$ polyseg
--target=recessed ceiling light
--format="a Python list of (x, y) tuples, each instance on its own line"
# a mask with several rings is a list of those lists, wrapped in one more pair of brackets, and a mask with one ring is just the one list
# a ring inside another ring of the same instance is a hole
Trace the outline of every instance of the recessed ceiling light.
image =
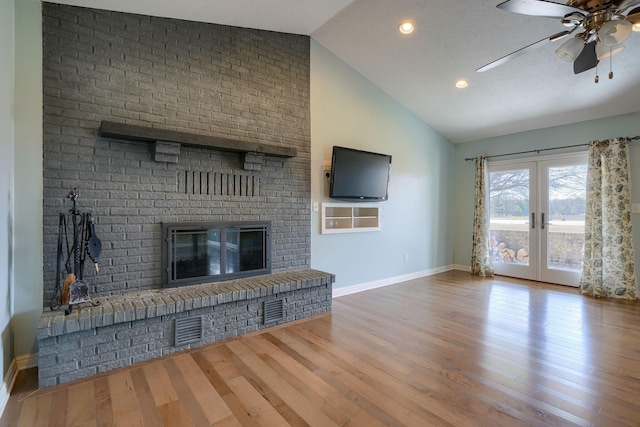
[(640, 32), (640, 23), (637, 23), (633, 25), (632, 30), (635, 32)]
[(462, 89), (462, 88), (466, 88), (468, 86), (468, 82), (465, 80), (462, 79), (457, 81), (456, 80), (455, 85), (456, 87)]
[(414, 25), (413, 23), (409, 21), (404, 21), (406, 22), (401, 23), (399, 27), (399, 31), (403, 34), (409, 34), (413, 32), (414, 30)]

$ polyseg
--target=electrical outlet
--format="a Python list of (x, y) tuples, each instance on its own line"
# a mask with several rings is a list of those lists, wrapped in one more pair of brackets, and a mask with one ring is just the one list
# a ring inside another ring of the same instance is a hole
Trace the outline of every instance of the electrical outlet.
[(631, 212), (634, 213), (640, 213), (640, 203), (633, 203), (631, 206)]
[(407, 262), (409, 261), (409, 255), (408, 253), (404, 253), (404, 261)]

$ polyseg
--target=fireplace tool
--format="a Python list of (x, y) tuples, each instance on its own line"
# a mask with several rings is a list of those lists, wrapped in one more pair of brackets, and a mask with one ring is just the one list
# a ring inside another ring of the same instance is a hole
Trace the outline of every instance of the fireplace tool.
[[(65, 303), (69, 305), (65, 312), (66, 316), (72, 312), (74, 304), (89, 302), (96, 306), (101, 303), (90, 299), (87, 283), (83, 281), (85, 260), (88, 254), (98, 274), (98, 262), (101, 250), (101, 243), (95, 232), (95, 225), (90, 213), (81, 213), (77, 207), (78, 194), (75, 187), (69, 190), (67, 197), (72, 200), (73, 205), (69, 212), (73, 231), (73, 243), (70, 249), (67, 228), (68, 223), (66, 214), (60, 213), (57, 248), (56, 285), (50, 308), (57, 311)], [(66, 241), (66, 254), (67, 258), (65, 263), (66, 275), (63, 286), (60, 285), (61, 275), (61, 264), (63, 256), (63, 246)], [(73, 257), (73, 269), (70, 263)]]

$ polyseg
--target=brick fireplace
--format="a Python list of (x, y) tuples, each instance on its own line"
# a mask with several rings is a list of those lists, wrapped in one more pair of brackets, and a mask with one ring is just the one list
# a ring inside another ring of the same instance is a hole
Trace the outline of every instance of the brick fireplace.
[[(58, 222), (58, 215), (71, 207), (65, 196), (71, 187), (77, 187), (79, 210), (92, 213), (97, 234), (103, 243), (98, 272), (86, 268), (85, 277), (92, 299), (109, 301), (120, 298), (147, 296), (162, 291), (162, 224), (184, 222), (271, 222), (271, 276), (280, 278), (265, 288), (265, 296), (274, 296), (301, 281), (294, 276), (310, 269), (310, 184), (309, 37), (60, 5), (43, 2), (44, 139), (44, 314), (39, 333), (42, 348), (51, 350), (51, 337), (59, 346), (62, 331), (95, 335), (94, 326), (108, 326), (109, 313), (77, 311), (77, 324), (47, 313), (54, 292)], [(99, 131), (105, 123), (189, 137), (188, 142), (158, 137), (153, 143), (136, 137), (126, 138)], [(134, 364), (145, 351), (155, 355), (172, 351), (151, 349), (147, 342), (133, 350), (113, 350), (118, 358)], [(216, 297), (213, 305), (202, 307), (202, 297), (179, 295), (179, 301), (201, 301), (199, 309), (209, 309), (221, 302), (235, 302), (231, 288), (219, 292), (207, 287), (209, 293), (231, 297)], [(123, 365), (96, 349), (85, 349), (90, 359), (112, 360), (88, 373)], [(125, 325), (148, 318), (131, 318), (126, 309), (119, 315)], [(309, 283), (332, 283), (332, 276), (323, 273)], [(225, 142), (214, 146), (190, 143), (205, 138)], [(330, 301), (319, 310), (306, 310), (305, 315), (330, 309)], [(82, 348), (82, 339), (70, 347)], [(294, 301), (299, 295), (283, 296)], [(68, 363), (82, 370), (77, 361)], [(114, 336), (128, 333), (113, 330)], [(267, 146), (266, 154), (258, 151)]]

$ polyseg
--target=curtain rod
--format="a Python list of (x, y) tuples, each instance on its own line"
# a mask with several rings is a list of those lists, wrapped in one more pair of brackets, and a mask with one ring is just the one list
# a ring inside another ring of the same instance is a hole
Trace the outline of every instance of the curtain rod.
[[(589, 146), (589, 143), (585, 143), (581, 144), (577, 144), (551, 148), (532, 150), (511, 153), (494, 155), (484, 157), (488, 159), (491, 158), (524, 154), (534, 153), (538, 154), (541, 152), (555, 150), (578, 147)], [(633, 140), (640, 140), (640, 135), (632, 137), (628, 137), (628, 139)], [(466, 161), (476, 160), (476, 156), (471, 158), (465, 158), (465, 162)]]

